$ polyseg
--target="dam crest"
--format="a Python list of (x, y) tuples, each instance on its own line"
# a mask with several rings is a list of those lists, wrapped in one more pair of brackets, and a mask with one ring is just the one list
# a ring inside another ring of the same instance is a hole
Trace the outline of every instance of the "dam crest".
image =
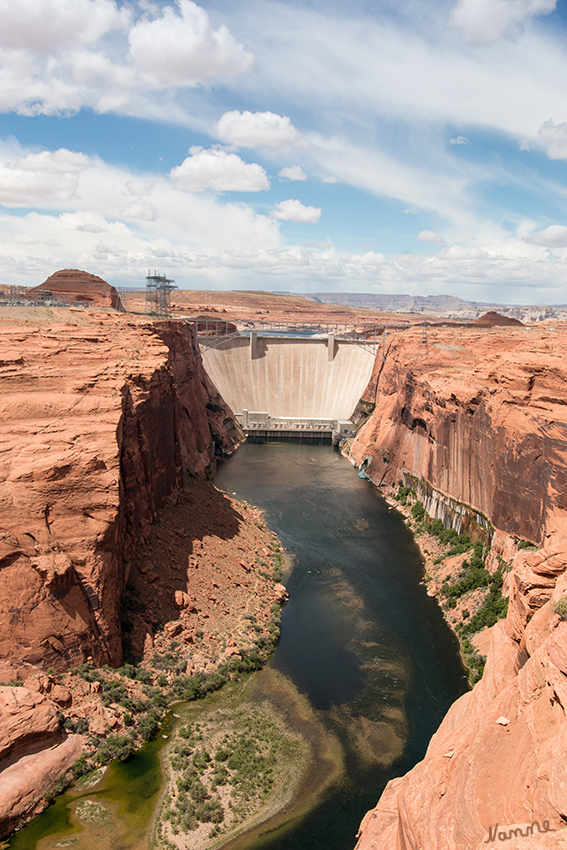
[(321, 327), (299, 326), (250, 328), (237, 331), (222, 327), (223, 323), (217, 323), (211, 330), (199, 328), (198, 340), (205, 370), (218, 391), (234, 412), (245, 433), (250, 436), (268, 436), (343, 437), (352, 434), (352, 414), (371, 377), (383, 330), (375, 325)]

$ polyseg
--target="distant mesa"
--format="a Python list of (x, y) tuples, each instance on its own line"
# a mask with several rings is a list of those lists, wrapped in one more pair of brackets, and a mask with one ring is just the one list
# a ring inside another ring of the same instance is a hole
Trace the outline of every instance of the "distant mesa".
[(65, 299), (71, 304), (75, 303), (86, 304), (93, 307), (111, 307), (123, 313), (124, 309), (119, 295), (115, 287), (96, 275), (78, 269), (62, 269), (49, 276), (41, 285), (28, 290), (28, 298), (33, 299), (38, 294), (47, 292), (57, 299)]
[(504, 316), (494, 311), (489, 311), (476, 319), (472, 324), (483, 327), (506, 326), (525, 326), (522, 322), (510, 316)]

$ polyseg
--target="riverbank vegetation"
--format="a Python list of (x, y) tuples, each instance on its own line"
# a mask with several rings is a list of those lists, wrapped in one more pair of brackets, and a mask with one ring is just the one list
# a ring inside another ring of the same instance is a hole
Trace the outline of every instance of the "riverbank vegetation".
[(431, 593), (437, 597), (446, 618), (459, 640), (462, 659), (472, 685), (482, 678), (486, 658), (478, 652), (471, 639), (484, 628), (492, 626), (507, 614), (508, 600), (502, 594), (504, 565), (490, 574), (485, 565), (489, 549), (480, 541), (473, 543), (467, 535), (459, 534), (454, 528), (445, 528), (441, 519), (432, 519), (427, 515), (424, 505), (418, 500), (416, 489), (400, 483), (392, 498), (400, 505), (424, 555), (427, 564), (426, 581)]
[(217, 846), (285, 806), (295, 791), (308, 762), (309, 746), (305, 740), (291, 730), (268, 701), (255, 703), (237, 693), (207, 707), (197, 707), (184, 711), (185, 721), (178, 728), (163, 758), (168, 779), (156, 826), (156, 846), (176, 850), (198, 850)]
[(128, 567), (129, 577), (122, 597), (121, 612), (124, 664), (117, 669), (86, 662), (62, 674), (51, 673), (47, 689), (62, 694), (59, 715), (62, 730), (84, 736), (84, 753), (74, 766), (60, 777), (49, 799), (64, 790), (74, 779), (116, 759), (123, 761), (157, 733), (168, 706), (175, 702), (200, 700), (227, 684), (261, 668), (272, 654), (279, 638), (281, 606), (286, 598), (285, 588), (280, 584), (286, 556), (276, 536), (266, 527), (261, 511), (218, 490), (210, 482), (194, 480), (178, 503), (161, 511), (147, 541), (137, 549)]
[(201, 699), (220, 688), (229, 681), (237, 681), (244, 675), (261, 668), (273, 652), (279, 635), (280, 605), (274, 602), (269, 622), (268, 635), (260, 634), (248, 651), (242, 650), (211, 672), (184, 676), (185, 660), (180, 668), (174, 640), (167, 656), (159, 656), (156, 665), (150, 669), (140, 665), (126, 664), (116, 670), (106, 666), (99, 669), (86, 663), (69, 671), (65, 680), (76, 677), (95, 689), (105, 713), (104, 718), (109, 725), (123, 729), (123, 733), (110, 732), (101, 738), (96, 723), (94, 732), (87, 718), (74, 719), (70, 713), (60, 712), (60, 722), (66, 731), (85, 735), (87, 752), (75, 763), (67, 776), (60, 778), (52, 796), (65, 790), (73, 780), (116, 759), (125, 760), (145, 742), (154, 737), (169, 705), (182, 700), (188, 702)]

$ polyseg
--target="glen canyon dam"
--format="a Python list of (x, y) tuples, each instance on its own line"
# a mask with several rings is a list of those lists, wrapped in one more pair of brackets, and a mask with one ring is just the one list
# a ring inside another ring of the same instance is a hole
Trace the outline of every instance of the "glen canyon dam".
[(492, 312), (470, 321), (320, 303), (287, 294), (177, 291), (168, 315), (151, 315), (140, 292), (120, 292), (96, 275), (67, 268), (31, 290), (0, 292), (0, 505), (0, 838), (18, 850), (50, 850), (55, 847), (205, 850), (221, 847), (274, 850), (478, 850), (492, 844), (518, 850), (567, 847), (567, 325), (564, 320), (523, 322)]

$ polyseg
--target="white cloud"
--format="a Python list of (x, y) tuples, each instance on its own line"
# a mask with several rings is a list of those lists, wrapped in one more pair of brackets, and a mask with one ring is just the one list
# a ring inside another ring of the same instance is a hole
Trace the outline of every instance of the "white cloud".
[(26, 0), (0, 0), (0, 46), (12, 48), (25, 48), (38, 53), (95, 42), (108, 32), (125, 26), (128, 22), (130, 15), (126, 8), (119, 9), (113, 0)]
[(301, 222), (314, 223), (318, 223), (321, 213), (321, 209), (311, 206), (305, 206), (298, 200), (294, 199), (290, 199), (275, 204), (275, 209), (271, 214), (274, 218), (297, 223)]
[(307, 176), (299, 164), (294, 166), (284, 167), (278, 172), (278, 176), (283, 179), (286, 179), (292, 181), (298, 181), (303, 182), (307, 180)]
[(450, 139), (450, 144), (453, 145), (459, 145), (468, 144), (469, 140), (465, 137), (461, 135), (458, 136)]
[(466, 43), (478, 45), (494, 42), (535, 15), (548, 14), (556, 8), (556, 0), (459, 0), (452, 8), (449, 17), (450, 25), (459, 31)]
[(267, 190), (271, 187), (265, 171), (258, 163), (246, 163), (236, 154), (214, 149), (206, 150), (199, 148), (191, 148), (189, 157), (179, 166), (173, 168), (170, 173), (175, 186), (185, 192), (200, 192), (210, 188), (216, 192), (232, 191), (253, 192)]
[(69, 201), (77, 191), (80, 173), (89, 163), (89, 159), (84, 154), (62, 149), (25, 155), (17, 149), (0, 151), (3, 160), (0, 164), (0, 203), (14, 207), (25, 207), (52, 201)]
[(144, 196), (150, 193), (153, 187), (152, 183), (150, 181), (138, 180), (131, 180), (126, 182), (125, 187), (130, 195), (135, 196)]
[(487, 179), (486, 170), (468, 164), (466, 172), (460, 170), (453, 157), (448, 156), (437, 163), (427, 163), (411, 164), (370, 146), (363, 147), (344, 139), (327, 139), (311, 134), (309, 138), (319, 166), (337, 175), (343, 184), (359, 187), (366, 192), (398, 199), (409, 209), (430, 210), (468, 232), (479, 225), (470, 211), (467, 196), (467, 186), (474, 178)]
[[(47, 201), (45, 207), (54, 211), (19, 215), (0, 210), (0, 258), (5, 281), (36, 285), (58, 268), (79, 266), (117, 284), (142, 285), (148, 267), (162, 269), (183, 288), (282, 288), (281, 279), (286, 278), (286, 287), (300, 291), (362, 287), (366, 291), (403, 291), (415, 294), (432, 294), (448, 290), (468, 299), (532, 303), (559, 303), (563, 298), (566, 248), (557, 249), (557, 261), (549, 261), (545, 247), (523, 243), (526, 255), (521, 257), (515, 240), (480, 247), (452, 246), (434, 254), (386, 256), (371, 250), (358, 254), (338, 253), (328, 241), (320, 246), (283, 245), (276, 219), (258, 215), (244, 204), (223, 203), (211, 195), (179, 193), (167, 178), (153, 174), (133, 175), (130, 171), (93, 160), (80, 172), (79, 189), (61, 214), (59, 202)], [(139, 179), (150, 184), (158, 215), (154, 221), (119, 221), (128, 182)]]
[(556, 124), (550, 119), (543, 124), (539, 129), (537, 135), (541, 143), (545, 146), (547, 154), (550, 159), (567, 159), (567, 123)]
[(170, 6), (164, 7), (160, 16), (152, 20), (141, 20), (129, 32), (130, 54), (137, 65), (149, 78), (159, 85), (172, 86), (194, 86), (208, 83), (217, 77), (238, 74), (250, 70), (253, 66), (253, 54), (243, 45), (237, 42), (224, 24), (214, 31), (207, 12), (191, 0), (176, 0), (179, 14)]
[(142, 199), (137, 199), (139, 200), (133, 201), (120, 211), (120, 217), (128, 219), (138, 219), (144, 221), (154, 221), (157, 217), (158, 212), (155, 206)]
[(382, 253), (376, 253), (370, 250), (361, 255), (353, 255), (352, 260), (353, 263), (357, 263), (363, 266), (374, 266), (372, 267), (382, 266), (387, 263), (386, 259)]
[(333, 176), (326, 176), (322, 178), (322, 183), (333, 184), (339, 182), (337, 178)]
[[(194, 285), (194, 274), (197, 269), (203, 283), (215, 281), (221, 270), (229, 267), (227, 258), (245, 255), (250, 252), (278, 250), (280, 246), (279, 223), (268, 216), (256, 214), (246, 203), (227, 203), (209, 194), (188, 194), (177, 190), (168, 177), (157, 174), (134, 174), (126, 168), (118, 168), (80, 154), (82, 160), (71, 160), (70, 167), (77, 169), (73, 174), (75, 190), (63, 201), (50, 183), (48, 192), (42, 188), (41, 213), (12, 214), (6, 209), (0, 211), (0, 263), (6, 280), (33, 285), (39, 283), (57, 268), (79, 267), (91, 270), (112, 281), (122, 280), (141, 283), (148, 267), (162, 268)], [(61, 173), (46, 171), (61, 152), (46, 152), (43, 157), (45, 170), (32, 170), (38, 163), (37, 154), (23, 150), (6, 152), (0, 148), (0, 159), (31, 163), (32, 169), (23, 173), (38, 176), (44, 181), (49, 174), (61, 184)], [(129, 185), (138, 181), (152, 185), (150, 216), (145, 201), (135, 195), (132, 203), (141, 205), (124, 207)], [(16, 199), (22, 207), (30, 193), (30, 187), (19, 185)], [(0, 185), (5, 188), (6, 183), (2, 172)], [(230, 289), (231, 281), (227, 278), (223, 283)]]
[(291, 145), (300, 139), (300, 135), (288, 116), (282, 116), (268, 111), (252, 113), (248, 111), (240, 112), (236, 110), (223, 113), (216, 126), (216, 132), (219, 139), (228, 143), (244, 147), (278, 147)]
[(538, 233), (524, 239), (525, 242), (536, 245), (552, 248), (563, 248), (567, 247), (567, 226), (557, 225), (552, 225), (547, 227)]
[(446, 245), (446, 243), (440, 235), (430, 230), (422, 230), (417, 236), (417, 240), (420, 241), (429, 243), (442, 245)]
[[(315, 4), (277, 3), (264, 0), (266, 26), (253, 35), (253, 20), (246, 31), (247, 41), (251, 42), (261, 73), (253, 94), (264, 92), (284, 94), (289, 114), (311, 114), (319, 132), (346, 136), (363, 146), (368, 138), (376, 144), (378, 126), (401, 120), (411, 127), (421, 120), (437, 131), (428, 138), (423, 136), (425, 148), (435, 148), (441, 130), (436, 121), (463, 128), (482, 125), (521, 137), (534, 135), (541, 123), (554, 114), (562, 121), (564, 98), (562, 81), (567, 77), (567, 57), (562, 40), (531, 29), (520, 42), (505, 41), (481, 51), (467, 49), (449, 32), (441, 28), (439, 3), (400, 2), (400, 18), (418, 5), (420, 26), (408, 25), (379, 12), (383, 4), (374, 4), (372, 13), (358, 15), (352, 5), (328, 4), (318, 12)], [(405, 146), (402, 129), (397, 137), (400, 157)], [(306, 117), (300, 130), (305, 134), (310, 123)], [(246, 78), (248, 88), (255, 80)], [(233, 21), (239, 20), (236, 10)]]
[(452, 246), (445, 248), (436, 255), (436, 257), (446, 260), (477, 260), (488, 259), (488, 253), (479, 248), (463, 246)]
[(419, 214), (419, 210), (417, 209), (408, 208), (404, 209), (404, 214), (408, 215), (415, 214)]
[(108, 228), (108, 223), (103, 215), (85, 211), (81, 211), (70, 213), (63, 213), (60, 217), (60, 221), (70, 229), (83, 233), (98, 234), (105, 232)]
[[(235, 40), (225, 25), (214, 29), (206, 12), (190, 0), (179, 0), (176, 7), (168, 6), (160, 8), (144, 0), (136, 6), (124, 4), (120, 10), (113, 0), (7, 0), (0, 0), (0, 111), (14, 110), (25, 115), (73, 113), (85, 105), (100, 113), (108, 112), (154, 118), (187, 125), (196, 123), (195, 117), (176, 101), (176, 88), (206, 86), (219, 79), (248, 71), (255, 65), (251, 51)], [(157, 97), (164, 89), (170, 89), (165, 96)]]

